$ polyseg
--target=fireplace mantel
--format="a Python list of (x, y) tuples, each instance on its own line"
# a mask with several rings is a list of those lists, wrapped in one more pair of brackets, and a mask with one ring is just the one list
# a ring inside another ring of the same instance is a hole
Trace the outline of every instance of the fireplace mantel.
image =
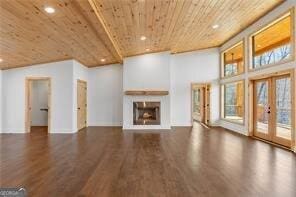
[(127, 90), (126, 92), (125, 90), (125, 95), (134, 96), (165, 96), (169, 94), (169, 91), (159, 90)]

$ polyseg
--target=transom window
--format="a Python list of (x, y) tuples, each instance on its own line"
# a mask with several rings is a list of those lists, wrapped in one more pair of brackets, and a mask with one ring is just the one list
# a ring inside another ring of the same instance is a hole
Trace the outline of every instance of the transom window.
[(223, 75), (222, 77), (227, 77), (232, 76), (243, 73), (244, 71), (244, 54), (243, 56), (244, 51), (243, 47), (243, 42), (240, 42), (224, 52), (223, 55), (223, 64), (222, 68), (223, 72), (222, 71)]
[(266, 65), (273, 64), (280, 62), (287, 59), (291, 58), (292, 51), (291, 36), (292, 35), (291, 30), (291, 14), (290, 12), (285, 15), (274, 22), (270, 25), (264, 28), (257, 33), (252, 37), (253, 55), (253, 64), (251, 65), (251, 69), (259, 68)]

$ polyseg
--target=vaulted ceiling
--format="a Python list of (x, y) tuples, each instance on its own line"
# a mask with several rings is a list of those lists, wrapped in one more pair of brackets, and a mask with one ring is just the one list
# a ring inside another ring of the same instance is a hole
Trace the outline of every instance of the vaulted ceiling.
[[(123, 57), (146, 53), (169, 50), (175, 53), (219, 46), (285, 0), (173, 0), (0, 0), (0, 60), (0, 69), (5, 69), (68, 59), (75, 59), (89, 67), (121, 62)], [(44, 11), (45, 6), (55, 7), (55, 12), (51, 14)], [(215, 30), (212, 25), (220, 25)], [(145, 36), (145, 40), (140, 39)]]

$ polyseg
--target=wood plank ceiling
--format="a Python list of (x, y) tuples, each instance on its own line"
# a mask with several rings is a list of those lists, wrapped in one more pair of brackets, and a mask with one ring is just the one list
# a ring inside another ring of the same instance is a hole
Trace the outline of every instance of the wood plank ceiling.
[[(97, 17), (87, 0), (48, 0), (44, 1), (40, 0), (0, 0), (0, 58), (4, 60), (1, 64), (1, 69), (24, 66), (40, 63), (56, 61), (73, 58), (87, 66), (95, 66), (108, 63), (112, 63), (121, 61), (121, 57), (119, 57), (114, 48)], [(49, 14), (44, 11), (45, 6), (50, 6), (56, 9), (54, 14)], [(106, 59), (102, 63), (101, 59)]]
[[(185, 0), (119, 0), (93, 0), (97, 3), (97, 8), (101, 13), (106, 23), (117, 42), (123, 56), (131, 56), (138, 54), (145, 53), (146, 48), (152, 51), (158, 51), (171, 50), (173, 53), (182, 52), (219, 46), (252, 23), (265, 13), (284, 1), (280, 0)], [(139, 41), (142, 34), (148, 38), (143, 42)], [(212, 26), (218, 24), (219, 28), (213, 30)]]
[[(285, 0), (173, 0), (0, 0), (0, 56), (3, 60), (0, 64), (0, 69), (5, 69), (73, 58), (89, 67), (118, 62), (122, 62), (122, 58), (139, 54), (169, 50), (175, 53), (219, 46), (263, 15)], [(53, 6), (57, 11), (53, 14), (49, 14), (44, 11), (44, 6)], [(216, 24), (220, 25), (216, 30), (211, 27)], [(146, 40), (142, 41), (140, 36), (146, 36)]]

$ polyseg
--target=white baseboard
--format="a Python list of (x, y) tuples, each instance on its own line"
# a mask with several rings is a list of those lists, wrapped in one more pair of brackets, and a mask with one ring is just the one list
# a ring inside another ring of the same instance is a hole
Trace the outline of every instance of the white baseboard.
[(111, 126), (118, 127), (122, 127), (122, 123), (88, 123), (88, 126), (92, 126), (105, 127), (113, 127)]
[(215, 122), (216, 123), (210, 123), (209, 126), (214, 127), (220, 127), (220, 124)]
[(219, 126), (226, 129), (230, 130), (234, 132), (239, 133), (243, 135), (248, 136), (248, 132), (244, 125), (237, 124), (221, 120)]
[[(27, 133), (25, 130), (26, 129), (19, 129), (9, 128), (7, 129), (3, 129), (0, 133), (13, 133), (17, 134), (18, 133), (22, 134)], [(75, 133), (75, 130), (73, 129), (67, 129), (63, 128), (61, 129), (55, 128), (51, 128), (51, 131), (48, 133)]]
[(22, 134), (26, 133), (24, 129), (2, 129), (4, 130), (0, 131), (0, 133), (15, 134)]
[(151, 125), (124, 125), (123, 128), (123, 130), (171, 130), (171, 126), (167, 126)]
[(53, 130), (48, 133), (53, 134), (72, 134), (78, 132), (73, 129), (51, 129)]
[(192, 125), (192, 123), (174, 123), (170, 125), (173, 127), (191, 127)]

